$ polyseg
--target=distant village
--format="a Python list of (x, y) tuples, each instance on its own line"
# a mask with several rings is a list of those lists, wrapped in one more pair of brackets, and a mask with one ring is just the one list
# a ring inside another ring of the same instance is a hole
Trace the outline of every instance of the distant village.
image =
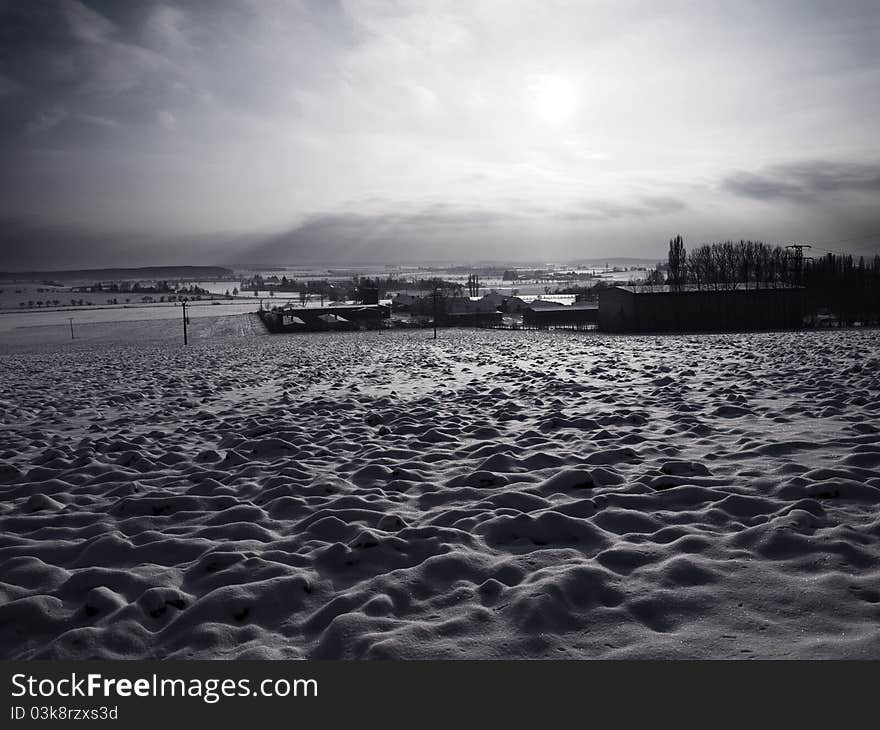
[[(668, 258), (638, 278), (615, 284), (581, 272), (576, 281), (531, 297), (520, 296), (515, 288), (505, 294), (493, 289), (481, 294), (480, 276), (472, 272), (465, 283), (436, 279), (405, 281), (354, 278), (348, 287), (325, 291), (326, 282), (279, 281), (292, 290), (321, 292), (321, 307), (306, 306), (310, 300), (306, 292), (300, 306), (260, 307), (260, 315), (270, 332), (287, 332), (417, 326), (598, 330), (609, 332), (679, 332), (799, 329), (803, 327), (880, 325), (880, 255), (871, 261), (830, 253), (818, 259), (803, 254), (808, 245), (775, 246), (749, 241), (703, 244), (688, 254), (680, 235), (670, 240)], [(539, 282), (545, 272), (505, 269), (501, 281), (514, 284), (520, 281)], [(347, 304), (324, 307), (324, 297)]]
[[(322, 280), (299, 281), (282, 277), (258, 277), (242, 282), (242, 289), (267, 290), (272, 297), (275, 292), (298, 292), (300, 306), (293, 305), (261, 307), (263, 320), (272, 331), (307, 331), (315, 329), (355, 329), (384, 327), (469, 326), (510, 328), (551, 326), (585, 329), (596, 325), (596, 289), (604, 284), (592, 273), (505, 269), (501, 270), (482, 269), (480, 273), (469, 273), (466, 283), (441, 277), (381, 278), (356, 276), (345, 282)], [(545, 284), (543, 294), (519, 296), (517, 283)], [(484, 286), (481, 276), (488, 276), (505, 284), (511, 293), (500, 293), (497, 288)], [(548, 283), (567, 282), (552, 289)]]
[[(32, 297), (18, 302), (18, 308), (23, 309), (69, 306), (75, 307), (94, 306), (98, 304), (114, 305), (147, 304), (196, 300), (212, 297), (211, 292), (195, 285), (164, 281), (163, 282), (123, 281), (97, 282), (89, 284), (66, 286), (61, 282), (45, 281), (42, 285), (29, 289), (19, 286), (9, 287), (9, 294)], [(6, 293), (4, 289), (0, 289), (0, 294)], [(67, 296), (71, 294), (88, 296)]]
[(701, 244), (688, 252), (681, 236), (670, 239), (667, 258), (653, 267), (555, 268), (496, 266), (413, 267), (409, 272), (400, 267), (382, 275), (361, 275), (357, 269), (301, 270), (289, 278), (285, 271), (241, 274), (221, 267), (195, 267), (55, 272), (58, 278), (44, 279), (38, 273), (5, 275), (0, 291), (0, 308), (26, 310), (54, 308), (170, 306), (184, 302), (227, 303), (250, 299), (267, 329), (272, 333), (422, 327), (477, 327), (507, 329), (564, 329), (615, 332), (690, 332), (880, 325), (880, 256), (868, 259), (833, 253), (813, 256), (810, 245), (775, 246), (753, 241)]

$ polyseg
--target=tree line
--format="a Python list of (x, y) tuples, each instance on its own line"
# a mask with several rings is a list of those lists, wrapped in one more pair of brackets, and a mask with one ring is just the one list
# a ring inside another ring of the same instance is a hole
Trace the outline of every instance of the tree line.
[(880, 255), (875, 255), (870, 261), (861, 256), (856, 261), (853, 256), (829, 253), (824, 256), (805, 262), (803, 281), (806, 291), (806, 311), (815, 318), (820, 313), (832, 314), (839, 325), (852, 325), (857, 322), (864, 324), (880, 324)]
[(758, 241), (728, 241), (701, 245), (688, 253), (680, 235), (669, 241), (667, 261), (649, 274), (645, 282), (648, 287), (666, 284), (673, 290), (690, 289), (716, 291), (750, 288), (765, 289), (797, 286), (804, 287), (805, 315), (815, 323), (822, 318), (834, 318), (841, 325), (880, 323), (880, 254), (866, 260), (863, 256), (856, 259), (851, 255), (830, 253), (820, 257), (803, 256), (803, 247), (784, 247), (771, 245)]
[(797, 249), (770, 245), (759, 241), (729, 241), (701, 245), (690, 252), (686, 250), (681, 236), (670, 239), (665, 278), (661, 269), (653, 275), (654, 283), (662, 283), (661, 278), (673, 289), (692, 288), (699, 290), (735, 290), (741, 288), (775, 288), (801, 285), (804, 259)]

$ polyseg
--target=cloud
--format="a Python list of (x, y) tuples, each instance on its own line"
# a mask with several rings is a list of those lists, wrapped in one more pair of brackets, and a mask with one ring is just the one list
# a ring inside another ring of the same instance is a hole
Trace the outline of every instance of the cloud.
[(2, 74), (0, 74), (0, 97), (9, 95), (17, 91), (19, 87), (18, 84), (13, 81)]
[(62, 106), (56, 106), (51, 109), (41, 112), (26, 125), (25, 130), (28, 135), (41, 135), (53, 129), (63, 122), (69, 115), (68, 111)]
[(576, 205), (561, 211), (560, 216), (573, 221), (594, 221), (630, 218), (643, 218), (649, 216), (662, 215), (679, 212), (684, 210), (688, 207), (683, 200), (672, 196), (640, 196), (631, 201), (606, 200), (593, 198), (583, 199)]
[(233, 257), (244, 243), (234, 234), (220, 233), (184, 236), (161, 236), (150, 232), (123, 230), (108, 231), (78, 225), (45, 223), (20, 217), (0, 217), (0, 271), (59, 270), (67, 268), (94, 268), (106, 266), (186, 265), (207, 262), (218, 264)]
[(98, 12), (75, 0), (60, 0), (34, 8), (30, 3), (3, 2), (0, 6), (0, 21), (4, 25), (0, 46), (0, 71), (11, 80), (33, 93), (76, 91), (80, 93), (119, 93), (138, 86), (150, 72), (172, 72), (173, 66), (160, 53), (139, 44), (134, 36)]
[(103, 129), (119, 129), (124, 126), (119, 121), (106, 116), (83, 113), (71, 113), (64, 107), (59, 105), (40, 112), (25, 125), (25, 133), (31, 137), (37, 137), (59, 127), (64, 123), (77, 122)]
[(157, 119), (160, 126), (167, 131), (172, 131), (176, 128), (177, 122), (176, 117), (170, 112), (166, 110), (160, 110), (157, 115)]
[(115, 26), (108, 19), (76, 0), (61, 0), (59, 7), (60, 12), (67, 20), (72, 37), (87, 43), (103, 43), (111, 33), (115, 30)]
[(307, 216), (299, 226), (267, 237), (237, 255), (240, 262), (284, 264), (294, 261), (327, 262), (337, 260), (352, 263), (403, 261), (442, 261), (483, 258), (521, 260), (544, 256), (567, 256), (571, 251), (571, 225), (575, 225), (582, 235), (594, 225), (612, 225), (630, 218), (644, 219), (684, 210), (686, 205), (675, 197), (636, 197), (632, 203), (619, 203), (612, 200), (584, 199), (560, 206), (548, 206), (521, 199), (509, 199), (502, 205), (477, 206), (449, 203), (417, 204), (379, 200), (370, 212), (330, 212)]
[(613, 199), (587, 198), (557, 206), (536, 203), (521, 199), (510, 199), (503, 204), (477, 206), (444, 202), (424, 204), (382, 201), (383, 210), (361, 213), (325, 213), (308, 216), (301, 227), (333, 225), (365, 229), (392, 227), (417, 234), (436, 229), (446, 230), (479, 227), (512, 225), (555, 219), (602, 221), (667, 214), (687, 209), (684, 202), (671, 196), (640, 196), (629, 202), (619, 202)]
[(740, 171), (732, 173), (723, 178), (720, 186), (722, 190), (742, 197), (765, 201), (787, 200), (808, 203), (819, 201), (830, 194), (852, 192), (880, 193), (880, 163), (871, 163), (824, 160), (809, 160), (770, 166), (757, 173)]
[(107, 129), (118, 129), (124, 126), (118, 121), (112, 118), (104, 116), (87, 114), (77, 114), (77, 119), (86, 123)]
[[(228, 230), (265, 244), (277, 232), (279, 261), (292, 249), (297, 256), (406, 254), (412, 261), (456, 250), (467, 257), (486, 250), (526, 255), (550, 242), (623, 247), (633, 255), (680, 230), (720, 237), (747, 235), (787, 239), (807, 231), (831, 240), (859, 233), (875, 220), (868, 204), (877, 193), (875, 120), (880, 116), (880, 59), (875, 49), (880, 10), (875, 2), (832, 7), (826, 3), (708, 4), (702, 12), (640, 0), (624, 3), (505, 3), (494, 0), (440, 0), (430, 3), (330, 0), (54, 0), (47, 2), (0, 1), (0, 152), (9, 163), (0, 168), (0, 214), (81, 227), (80, 241), (102, 232), (142, 231), (156, 240)], [(529, 85), (535, 79), (564, 79), (562, 99), (537, 100)], [(538, 109), (559, 103), (565, 108), (548, 123)], [(798, 162), (766, 167), (768, 155)]]
[(186, 14), (182, 9), (166, 4), (159, 4), (153, 11), (145, 22), (145, 33), (155, 38), (158, 46), (177, 50), (184, 49), (189, 50), (190, 45), (188, 36), (184, 28), (186, 21)]

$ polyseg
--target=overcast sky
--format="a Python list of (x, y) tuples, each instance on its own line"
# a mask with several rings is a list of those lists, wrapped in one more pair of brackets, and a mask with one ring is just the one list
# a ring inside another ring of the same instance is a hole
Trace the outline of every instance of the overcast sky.
[(880, 49), (880, 2), (861, 2), (699, 2), (409, 1), (266, 0), (159, 2), (140, 0), (0, 0), (0, 268), (231, 262), (276, 263), (503, 259), (544, 260), (622, 256), (661, 258), (669, 237), (681, 232), (687, 244), (744, 237), (872, 254), (880, 250)]

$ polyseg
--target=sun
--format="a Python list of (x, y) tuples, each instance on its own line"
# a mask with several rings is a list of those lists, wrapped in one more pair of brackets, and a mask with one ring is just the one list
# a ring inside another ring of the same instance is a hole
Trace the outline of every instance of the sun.
[(574, 114), (577, 104), (577, 94), (574, 85), (564, 77), (553, 75), (546, 75), (538, 78), (531, 86), (532, 96), (532, 101), (537, 116), (545, 122), (551, 124), (558, 124), (568, 121)]

